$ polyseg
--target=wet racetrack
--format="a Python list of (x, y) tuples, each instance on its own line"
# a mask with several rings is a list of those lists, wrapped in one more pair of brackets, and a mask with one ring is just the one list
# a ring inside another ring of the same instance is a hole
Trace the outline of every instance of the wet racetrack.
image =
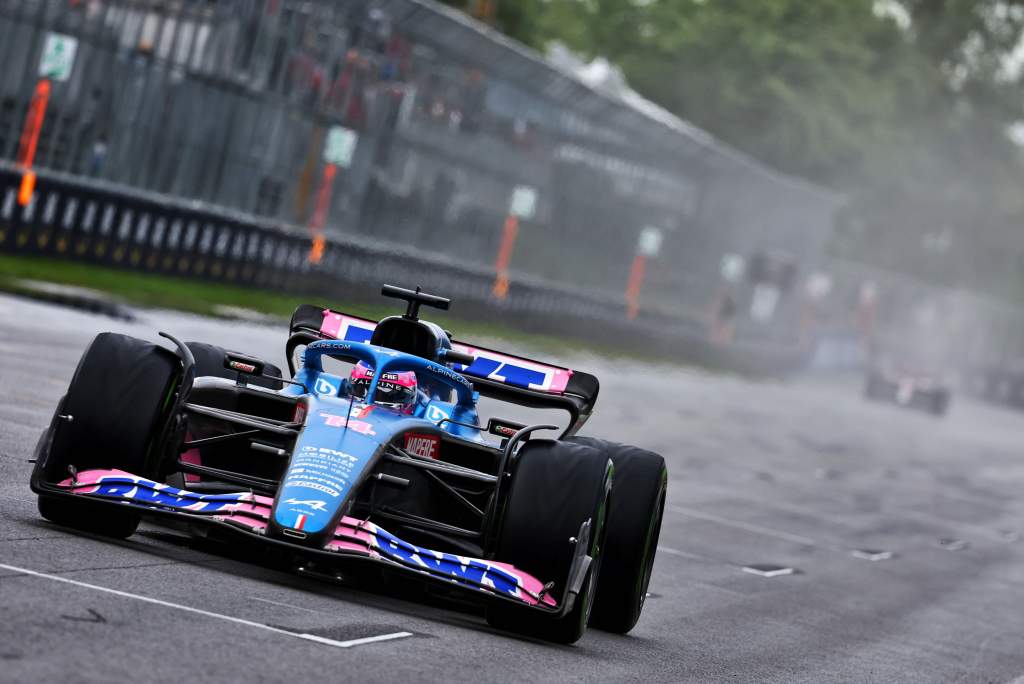
[[(97, 331), (116, 330), (155, 340), (157, 330), (229, 346), (283, 364), (285, 329), (151, 311), (131, 324), (0, 295), (0, 565), (0, 681), (459, 681), (733, 681), (1010, 682), (1024, 672), (1024, 416), (955, 397), (947, 420), (862, 401), (856, 378), (818, 377), (780, 383), (566, 354), (558, 360), (596, 373), (602, 380), (602, 400), (584, 433), (637, 444), (664, 453), (670, 467), (669, 501), (647, 607), (636, 630), (626, 637), (591, 631), (574, 647), (561, 647), (501, 634), (476, 615), (305, 578), (235, 560), (177, 533), (144, 524), (137, 535), (122, 543), (75, 534), (41, 520), (28, 485), (31, 452), (86, 345)], [(286, 631), (343, 642), (409, 631), (413, 636), (342, 646), (289, 636)], [(748, 571), (755, 564), (795, 569), (770, 578)]]

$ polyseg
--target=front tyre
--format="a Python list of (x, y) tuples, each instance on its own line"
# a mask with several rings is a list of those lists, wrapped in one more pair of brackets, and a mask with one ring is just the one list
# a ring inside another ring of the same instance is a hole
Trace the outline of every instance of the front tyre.
[[(156, 469), (149, 457), (154, 440), (165, 419), (180, 372), (178, 357), (168, 350), (140, 339), (112, 333), (100, 333), (83, 354), (67, 391), (37, 446), (33, 483), (56, 483), (70, 476), (70, 466), (79, 471), (96, 468), (116, 469), (146, 477), (152, 476)], [(138, 526), (140, 516), (134, 511), (91, 501), (79, 501), (67, 496), (52, 497), (41, 492), (38, 503), (40, 514), (51, 522), (104, 535), (123, 538), (131, 535)]]
[(615, 472), (615, 485), (612, 494), (606, 532), (605, 555), (597, 587), (596, 601), (589, 625), (602, 630), (624, 634), (633, 628), (640, 617), (646, 598), (656, 553), (666, 498), (668, 476), (664, 458), (656, 453), (635, 447), (583, 436), (572, 436), (565, 441), (586, 445), (599, 450), (613, 461)]
[(494, 627), (557, 643), (570, 644), (581, 639), (589, 620), (602, 563), (605, 523), (612, 484), (613, 464), (604, 454), (585, 445), (534, 439), (521, 448), (515, 459), (511, 487), (502, 522), (495, 560), (512, 564), (544, 582), (553, 581), (552, 595), (560, 606), (565, 604), (576, 547), (573, 542), (585, 521), (590, 521), (590, 532), (586, 554), (593, 559), (571, 609), (566, 615), (554, 617), (536, 609), (510, 604), (494, 604), (487, 609), (487, 621)]

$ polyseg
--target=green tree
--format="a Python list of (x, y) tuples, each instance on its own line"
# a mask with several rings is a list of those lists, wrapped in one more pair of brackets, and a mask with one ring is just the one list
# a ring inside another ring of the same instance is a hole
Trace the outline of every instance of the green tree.
[[(855, 229), (839, 236), (850, 254), (895, 266), (963, 283), (991, 269), (977, 266), (1015, 240), (1016, 226), (1024, 222), (1024, 195), (1019, 190), (1024, 177), (1018, 149), (1007, 140), (1008, 125), (1024, 118), (1021, 69), (1014, 63), (1024, 29), (1024, 0), (578, 0), (549, 0), (540, 24), (543, 40), (559, 40), (587, 56), (606, 56), (621, 66), (630, 82), (640, 93), (774, 167), (841, 189), (854, 197)], [(941, 259), (920, 249), (923, 239), (937, 231), (954, 233), (951, 252)]]

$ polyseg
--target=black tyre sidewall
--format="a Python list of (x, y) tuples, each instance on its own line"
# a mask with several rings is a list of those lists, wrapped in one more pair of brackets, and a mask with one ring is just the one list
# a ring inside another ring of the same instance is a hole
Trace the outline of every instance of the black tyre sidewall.
[(488, 621), (493, 625), (539, 638), (562, 643), (573, 643), (582, 636), (593, 599), (603, 553), (604, 523), (608, 518), (609, 484), (613, 469), (609, 459), (597, 450), (585, 445), (534, 439), (522, 448), (515, 461), (511, 486), (502, 524), (495, 560), (511, 564), (544, 582), (554, 581), (553, 595), (561, 606), (564, 600), (575, 548), (569, 539), (577, 537), (584, 521), (591, 519), (589, 554), (593, 557), (593, 563), (572, 611), (558, 620), (535, 610), (512, 605), (493, 606), (488, 612)]
[(607, 631), (626, 633), (637, 623), (644, 604), (656, 551), (667, 490), (667, 471), (663, 457), (648, 450), (584, 436), (574, 436), (565, 440), (598, 449), (612, 460), (615, 468), (615, 478), (607, 525), (601, 574), (598, 583), (591, 625)]
[(53, 438), (44, 470), (47, 479), (66, 477), (66, 465), (73, 465), (79, 470), (97, 467), (122, 469), (145, 477), (153, 470), (146, 458), (150, 444), (164, 417), (168, 396), (179, 373), (179, 362), (174, 354), (163, 348), (143, 340), (113, 333), (101, 333), (94, 340), (81, 359), (60, 408), (72, 417), (71, 421), (55, 421)]
[[(166, 419), (168, 401), (180, 374), (178, 356), (163, 348), (145, 341), (114, 333), (101, 333), (93, 341), (80, 360), (65, 396), (61, 401), (50, 426), (40, 438), (34, 475), (35, 481), (58, 482), (69, 476), (69, 465), (80, 471), (94, 468), (117, 469), (150, 478), (156, 470), (150, 454), (152, 444)], [(132, 512), (115, 510), (102, 504), (43, 495), (39, 499), (39, 512), (52, 521), (115, 536), (128, 536), (137, 524), (138, 516)], [(59, 419), (59, 415), (69, 415), (71, 420)]]

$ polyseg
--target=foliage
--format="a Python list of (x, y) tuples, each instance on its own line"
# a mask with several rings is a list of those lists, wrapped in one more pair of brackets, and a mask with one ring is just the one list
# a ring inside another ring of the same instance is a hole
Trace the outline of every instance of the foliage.
[[(962, 284), (990, 274), (983, 264), (1002, 260), (1009, 271), (1019, 268), (1019, 256), (1008, 259), (1005, 247), (1015, 243), (1016, 255), (1024, 254), (1015, 226), (1024, 221), (1024, 200), (1019, 189), (1024, 179), (1019, 150), (1007, 137), (1009, 127), (1024, 117), (1021, 37), (1024, 30), (1024, 0), (622, 0), (548, 0), (537, 23), (541, 43), (557, 39), (586, 56), (605, 56), (621, 66), (635, 90), (774, 167), (843, 190), (853, 198), (853, 230), (840, 231), (838, 245), (846, 254)], [(936, 234), (952, 233), (951, 246), (940, 255), (921, 248)]]

